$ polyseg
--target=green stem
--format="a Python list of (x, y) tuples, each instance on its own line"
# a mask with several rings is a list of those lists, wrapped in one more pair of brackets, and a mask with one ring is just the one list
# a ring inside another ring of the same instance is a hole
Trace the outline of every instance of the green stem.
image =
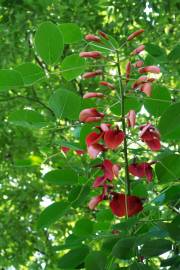
[(125, 164), (125, 171), (126, 185), (126, 189), (127, 195), (130, 195), (130, 180), (128, 168), (128, 162), (127, 145), (126, 127), (125, 118), (125, 108), (124, 104), (125, 98), (124, 88), (123, 87), (121, 75), (121, 71), (119, 62), (120, 62), (119, 54), (117, 51), (117, 66), (119, 78), (118, 80), (119, 84), (119, 92), (121, 99), (120, 101), (121, 105), (121, 116), (122, 128), (125, 135), (124, 141), (124, 145), (123, 149)]

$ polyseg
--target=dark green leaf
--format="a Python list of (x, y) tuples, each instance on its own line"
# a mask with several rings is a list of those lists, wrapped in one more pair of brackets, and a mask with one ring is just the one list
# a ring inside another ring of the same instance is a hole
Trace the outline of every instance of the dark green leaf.
[(81, 97), (71, 91), (65, 90), (61, 89), (63, 90), (57, 90), (51, 97), (49, 101), (50, 108), (54, 111), (55, 115), (59, 118), (64, 118), (62, 117), (72, 120), (76, 120), (80, 117), (79, 116), (81, 105)]
[(37, 65), (33, 63), (25, 63), (16, 67), (15, 70), (17, 70), (21, 75), (23, 79), (25, 85), (31, 85), (38, 81), (44, 77), (45, 77), (45, 75), (44, 70)]
[(61, 269), (66, 269), (75, 268), (81, 264), (85, 259), (89, 252), (89, 248), (86, 246), (80, 246), (82, 247), (71, 250), (60, 259), (58, 264)]
[(80, 186), (81, 185), (74, 187), (70, 192), (68, 199), (69, 202), (72, 203), (72, 207), (74, 207), (75, 208), (80, 206), (84, 204), (90, 191), (90, 187), (87, 185), (82, 185)]
[(63, 23), (58, 26), (62, 34), (64, 39), (64, 43), (67, 44), (77, 43), (81, 41), (83, 37), (80, 29), (75, 23)]
[(154, 44), (149, 44), (149, 43), (145, 45), (145, 50), (150, 54), (155, 57), (158, 57), (165, 54), (165, 50), (162, 48)]
[(168, 107), (167, 109), (161, 117), (159, 124), (159, 129), (163, 140), (167, 140), (180, 139), (180, 120), (179, 122), (180, 116), (180, 103), (176, 103)]
[(69, 169), (64, 169), (58, 170), (59, 169), (48, 172), (44, 177), (44, 180), (50, 184), (63, 185), (76, 185), (78, 182), (78, 176), (73, 170)]
[(114, 256), (120, 259), (129, 259), (134, 256), (134, 251), (135, 237), (126, 237), (128, 238), (121, 239), (117, 242), (113, 248), (112, 252), (113, 256)]
[(14, 70), (9, 70), (4, 69), (0, 70), (0, 92), (1, 90), (3, 91), (8, 90), (14, 88), (22, 87), (24, 85), (22, 76), (21, 75), (18, 71)]
[(153, 268), (152, 268), (146, 264), (146, 265), (142, 263), (134, 262), (132, 265), (131, 264), (129, 269), (132, 270), (153, 270)]
[(169, 53), (168, 58), (168, 59), (172, 61), (176, 61), (180, 60), (180, 44), (176, 45), (174, 49)]
[(67, 202), (61, 201), (63, 202), (56, 202), (52, 204), (46, 208), (45, 209), (40, 215), (38, 220), (38, 224), (37, 225), (39, 229), (45, 228), (49, 227), (52, 223), (54, 223), (59, 219), (64, 216), (67, 211), (69, 208), (69, 204)]
[(62, 35), (59, 29), (56, 25), (51, 22), (42, 22), (44, 23), (40, 24), (35, 35), (35, 48), (40, 57), (49, 65), (55, 64), (59, 61), (64, 49), (64, 43)]
[(73, 230), (74, 234), (78, 236), (84, 236), (86, 237), (92, 234), (93, 230), (93, 222), (88, 219), (82, 218), (84, 219), (81, 219), (77, 221)]
[(64, 58), (61, 64), (61, 68), (62, 76), (68, 81), (70, 81), (74, 79), (80, 75), (82, 73), (83, 73), (86, 67), (86, 63), (84, 59), (85, 58), (83, 58), (76, 54), (72, 55), (71, 55)]
[(172, 249), (172, 245), (171, 241), (164, 239), (153, 239), (155, 240), (150, 240), (146, 241), (141, 250), (141, 255), (147, 257), (151, 257), (158, 256)]
[(107, 261), (106, 257), (104, 253), (100, 251), (93, 251), (91, 252), (90, 252), (86, 258), (85, 262), (85, 266), (87, 270), (105, 270), (106, 268), (106, 261)]

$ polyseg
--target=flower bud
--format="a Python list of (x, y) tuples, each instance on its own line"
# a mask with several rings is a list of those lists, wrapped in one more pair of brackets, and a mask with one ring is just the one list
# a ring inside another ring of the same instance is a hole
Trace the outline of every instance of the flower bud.
[(104, 94), (96, 92), (91, 92), (84, 94), (83, 99), (94, 98), (103, 98), (104, 96)]
[(103, 55), (99, 52), (97, 51), (94, 51), (90, 52), (82, 52), (78, 55), (81, 57), (88, 58), (94, 58), (95, 59), (103, 57), (101, 56)]
[(138, 30), (134, 32), (130, 35), (128, 36), (127, 40), (129, 41), (136, 37), (137, 36), (138, 36), (145, 31), (143, 30), (145, 29), (141, 29), (139, 30)]
[(109, 40), (109, 39), (108, 35), (101, 31), (99, 31), (99, 35), (103, 37), (104, 39)]
[(130, 55), (136, 55), (143, 51), (145, 47), (144, 45), (140, 45), (139, 47), (132, 51)]
[(90, 41), (101, 43), (101, 41), (99, 37), (92, 34), (89, 34), (85, 36), (85, 40)]
[(88, 72), (83, 74), (82, 76), (85, 80), (86, 79), (98, 76), (98, 75), (102, 75), (103, 73), (103, 71), (101, 70), (97, 70), (93, 72)]
[(114, 89), (115, 88), (113, 84), (110, 83), (105, 81), (101, 81), (100, 83), (99, 81), (99, 85), (104, 86), (106, 86), (110, 89)]
[(143, 61), (139, 60), (135, 62), (133, 66), (136, 68), (138, 68), (143, 67), (141, 66), (145, 63)]
[(139, 68), (138, 72), (142, 74), (143, 73), (149, 73), (147, 72), (156, 73), (160, 73), (160, 68), (156, 66), (149, 66), (145, 67)]

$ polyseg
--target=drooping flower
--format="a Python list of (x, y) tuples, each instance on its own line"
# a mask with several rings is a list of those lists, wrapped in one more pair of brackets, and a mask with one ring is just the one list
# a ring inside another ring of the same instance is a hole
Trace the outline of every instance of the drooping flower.
[(117, 149), (118, 146), (123, 142), (125, 135), (123, 131), (119, 130), (119, 129), (117, 126), (116, 129), (109, 129), (109, 130), (105, 132), (104, 137), (104, 141), (106, 145), (109, 149)]
[(128, 127), (134, 127), (136, 122), (136, 112), (134, 110), (130, 110), (128, 113), (127, 117)]
[(153, 170), (151, 166), (152, 163), (142, 162), (144, 163), (133, 163), (129, 165), (128, 169), (130, 173), (134, 176), (136, 176), (140, 178), (145, 177), (146, 177), (148, 182), (151, 182), (153, 178)]
[(133, 39), (137, 36), (138, 36), (145, 31), (143, 30), (145, 29), (140, 29), (134, 32), (130, 35), (128, 36), (127, 40), (129, 41)]
[(140, 45), (139, 47), (132, 51), (130, 55), (136, 55), (143, 51), (145, 48), (145, 46), (144, 45)]
[(92, 198), (88, 204), (89, 209), (93, 210), (100, 202), (106, 199), (107, 195), (111, 189), (111, 186), (104, 184), (103, 187), (102, 193), (99, 195)]
[(98, 34), (104, 38), (104, 39), (109, 40), (109, 38), (107, 34), (101, 31), (97, 32), (100, 33)]
[(150, 72), (153, 73), (160, 73), (160, 68), (156, 66), (145, 66), (147, 67), (142, 67), (138, 69), (138, 72), (141, 74)]
[(110, 89), (114, 89), (115, 88), (113, 84), (110, 83), (105, 81), (101, 81), (100, 83), (99, 81), (99, 85), (104, 86), (106, 86)]
[(141, 140), (145, 142), (152, 151), (156, 151), (160, 150), (161, 146), (160, 139), (160, 134), (158, 130), (151, 124), (150, 123), (145, 125), (140, 126), (140, 131), (141, 129), (140, 136)]
[(71, 149), (69, 147), (61, 146), (61, 150), (65, 153), (66, 153)]
[(101, 70), (97, 70), (92, 72), (87, 72), (82, 75), (83, 78), (86, 79), (95, 77), (103, 74), (103, 71)]
[(90, 158), (95, 159), (101, 152), (106, 151), (106, 148), (101, 144), (99, 144), (99, 142), (103, 135), (103, 134), (101, 131), (99, 134), (95, 132), (91, 132), (93, 133), (88, 134), (86, 138), (87, 150), (90, 157)]
[(85, 36), (85, 40), (90, 41), (101, 43), (101, 39), (97, 36), (92, 34), (89, 34)]
[(151, 83), (145, 83), (141, 85), (140, 90), (140, 91), (145, 93), (147, 96), (151, 96), (152, 88), (152, 87)]
[[(143, 206), (141, 201), (139, 197), (135, 196), (126, 195), (122, 193), (111, 192), (113, 193), (113, 197), (110, 203), (110, 207), (111, 209), (113, 214), (119, 217), (129, 216), (129, 217), (134, 215), (138, 213), (143, 210)], [(126, 204), (127, 202), (127, 206), (126, 208)]]
[(102, 52), (96, 51), (93, 51), (89, 52), (82, 52), (78, 55), (81, 57), (88, 58), (93, 58), (96, 59), (101, 58), (104, 56), (100, 53)]
[(98, 112), (96, 108), (89, 108), (85, 109), (80, 112), (79, 119), (82, 122), (97, 122), (101, 120), (104, 116), (104, 113), (102, 113)]
[(142, 60), (137, 60), (133, 65), (135, 68), (139, 68), (143, 66), (144, 62)]
[(93, 184), (93, 187), (97, 187), (102, 186), (105, 182), (107, 180), (111, 181), (116, 177), (118, 176), (119, 171), (120, 167), (116, 164), (113, 164), (110, 160), (106, 159), (105, 159), (102, 164), (96, 166), (96, 167), (100, 167), (102, 170), (104, 174), (102, 175), (104, 176), (98, 176)]
[(89, 92), (83, 95), (83, 99), (94, 98), (103, 98), (105, 95), (101, 93), (97, 92)]
[(131, 62), (129, 61), (126, 66), (126, 82), (128, 82), (130, 77), (131, 69)]

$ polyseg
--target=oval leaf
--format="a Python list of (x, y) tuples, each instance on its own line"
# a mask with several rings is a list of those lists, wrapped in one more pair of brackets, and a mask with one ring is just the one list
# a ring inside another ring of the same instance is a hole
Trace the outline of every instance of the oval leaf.
[(56, 63), (60, 58), (63, 52), (64, 46), (63, 36), (62, 35), (59, 29), (56, 25), (51, 22), (44, 22), (39, 26), (35, 35), (35, 48), (40, 57), (48, 64), (50, 65)]
[(104, 253), (100, 251), (94, 251), (90, 252), (86, 258), (85, 263), (85, 269), (90, 270), (105, 270), (106, 268), (106, 263), (107, 259)]
[(59, 25), (59, 28), (62, 34), (64, 39), (64, 43), (67, 44), (77, 43), (81, 41), (83, 36), (82, 35), (80, 28), (74, 23), (64, 23)]
[(47, 207), (40, 215), (38, 220), (37, 227), (40, 229), (49, 227), (52, 223), (54, 223), (66, 213), (69, 208), (69, 204), (67, 202), (61, 201), (63, 202), (56, 202)]
[(59, 169), (48, 172), (44, 177), (44, 180), (50, 184), (63, 185), (76, 185), (78, 182), (78, 176), (74, 171), (69, 169), (67, 169), (57, 170)]
[(86, 236), (84, 237), (91, 235), (93, 231), (93, 222), (88, 219), (82, 218), (84, 219), (81, 219), (77, 221), (73, 230), (74, 234), (78, 236)]
[(144, 105), (147, 111), (151, 114), (155, 116), (159, 116), (163, 114), (166, 109), (168, 108), (171, 103), (171, 97), (169, 92), (167, 88), (163, 86), (158, 85), (154, 85), (153, 88), (151, 97), (145, 97), (144, 100)]
[(24, 85), (22, 76), (21, 75), (18, 71), (14, 70), (9, 70), (4, 69), (0, 70), (0, 91), (8, 90), (13, 88), (22, 87)]
[(58, 264), (61, 269), (73, 269), (79, 266), (84, 261), (86, 256), (87, 256), (89, 252), (89, 248), (86, 246), (80, 246), (82, 247), (71, 250), (60, 259)]
[(176, 103), (168, 107), (167, 109), (162, 116), (160, 120), (158, 128), (161, 134), (163, 140), (172, 140), (176, 139), (179, 140), (180, 138), (180, 103)]
[(120, 259), (128, 259), (132, 257), (133, 255), (133, 250), (135, 242), (135, 238), (133, 237), (129, 237), (127, 238), (121, 239), (117, 242), (113, 248), (112, 252), (113, 256), (114, 256)]
[(85, 60), (78, 55), (77, 54), (73, 54), (75, 55), (72, 55), (65, 57), (61, 64), (61, 66), (62, 70), (61, 70), (63, 78), (64, 78), (68, 81), (72, 80), (79, 76), (82, 72), (83, 73), (86, 67)]
[(160, 255), (170, 250), (171, 250), (172, 245), (171, 241), (164, 239), (154, 239), (152, 240), (148, 240), (143, 246), (141, 250), (141, 255), (147, 257), (152, 257)]
[(33, 63), (25, 63), (23, 64), (18, 66), (14, 69), (16, 70), (20, 73), (23, 79), (25, 85), (31, 85), (36, 82), (45, 77), (45, 73), (44, 70), (37, 65)]
[(59, 118), (64, 117), (71, 120), (75, 120), (78, 119), (81, 107), (81, 100), (80, 96), (77, 95), (71, 91), (65, 90), (57, 90), (51, 97), (49, 103), (49, 104), (51, 108), (54, 112), (57, 118), (58, 116)]

